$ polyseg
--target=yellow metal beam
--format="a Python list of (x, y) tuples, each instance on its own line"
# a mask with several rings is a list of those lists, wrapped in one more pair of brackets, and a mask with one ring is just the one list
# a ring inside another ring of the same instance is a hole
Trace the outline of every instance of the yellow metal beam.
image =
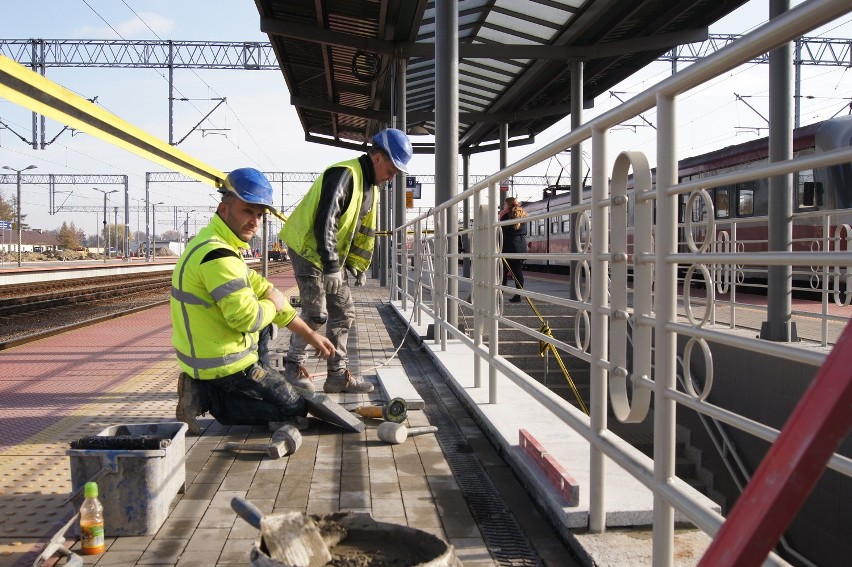
[(177, 172), (181, 173), (218, 188), (223, 187), (225, 174), (138, 128), (89, 101), (4, 56), (0, 56), (0, 97), (108, 142)]

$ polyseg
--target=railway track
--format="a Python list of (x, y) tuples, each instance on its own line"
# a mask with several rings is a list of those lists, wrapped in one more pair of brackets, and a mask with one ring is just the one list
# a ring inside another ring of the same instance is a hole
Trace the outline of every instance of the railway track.
[[(46, 282), (36, 282), (24, 285), (0, 286), (0, 313), (3, 323), (0, 327), (0, 350), (8, 348), (76, 328), (96, 323), (105, 319), (118, 317), (166, 303), (169, 299), (171, 287), (171, 273), (144, 273)], [(269, 266), (269, 274), (290, 270), (290, 264)]]

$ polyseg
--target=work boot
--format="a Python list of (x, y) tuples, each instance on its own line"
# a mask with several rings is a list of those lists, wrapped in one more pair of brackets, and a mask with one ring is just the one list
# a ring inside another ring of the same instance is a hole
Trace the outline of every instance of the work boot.
[(201, 427), (196, 418), (205, 413), (202, 405), (200, 392), (198, 386), (192, 378), (187, 374), (182, 372), (179, 377), (178, 382), (178, 402), (176, 410), (176, 420), (187, 423), (189, 432), (194, 435), (201, 435)]
[(309, 421), (307, 417), (299, 416), (294, 417), (283, 421), (272, 421), (268, 422), (269, 431), (276, 431), (282, 427), (290, 425), (296, 428), (297, 430), (302, 431), (306, 430), (309, 426)]
[(517, 303), (521, 302), (521, 296), (516, 294), (511, 299), (510, 297), (509, 302), (513, 303)]
[(354, 377), (347, 368), (343, 370), (333, 373), (329, 373), (324, 385), (324, 392), (329, 393), (365, 393), (372, 392), (374, 388), (372, 384), (366, 381), (361, 377)]
[(284, 370), (283, 374), (286, 381), (297, 390), (303, 392), (314, 392), (315, 388), (310, 375), (306, 368), (293, 362), (287, 361)]

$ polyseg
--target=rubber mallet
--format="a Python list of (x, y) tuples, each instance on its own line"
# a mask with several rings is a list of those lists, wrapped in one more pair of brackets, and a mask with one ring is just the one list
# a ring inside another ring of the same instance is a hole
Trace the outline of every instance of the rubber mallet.
[(425, 434), (438, 432), (437, 426), (426, 426), (409, 428), (402, 424), (391, 422), (383, 422), (378, 427), (377, 433), (380, 440), (392, 444), (401, 444), (409, 437)]
[(239, 450), (255, 451), (265, 453), (269, 458), (277, 459), (295, 453), (302, 444), (302, 437), (298, 429), (291, 425), (285, 425), (274, 432), (269, 443), (265, 444), (260, 444), (229, 442), (223, 444), (221, 449), (230, 451)]

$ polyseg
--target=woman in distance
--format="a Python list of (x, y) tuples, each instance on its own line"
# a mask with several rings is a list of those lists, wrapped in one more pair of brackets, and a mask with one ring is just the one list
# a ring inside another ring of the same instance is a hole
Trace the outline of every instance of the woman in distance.
[[(522, 222), (501, 226), (503, 239), (502, 253), (522, 254), (527, 252), (527, 224)], [(505, 260), (509, 268), (503, 270), (503, 276), (502, 285), (506, 285), (508, 275), (512, 274), (517, 289), (523, 289), (524, 284), (523, 265), (523, 258)], [(515, 197), (506, 197), (505, 204), (498, 217), (500, 221), (514, 219), (521, 219), (527, 216), (520, 204)], [(514, 303), (521, 302), (521, 296), (516, 294), (509, 301)]]

